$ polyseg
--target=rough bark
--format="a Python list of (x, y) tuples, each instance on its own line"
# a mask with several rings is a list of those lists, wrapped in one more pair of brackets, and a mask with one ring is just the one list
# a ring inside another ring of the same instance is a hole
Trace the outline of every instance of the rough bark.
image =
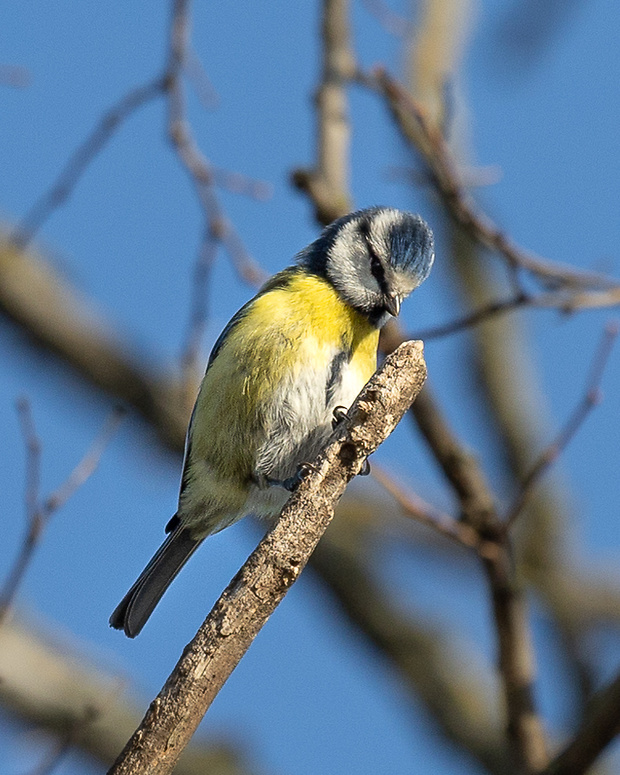
[(109, 775), (165, 774), (170, 772), (215, 697), (262, 627), (298, 577), (332, 518), (335, 505), (350, 480), (359, 472), (363, 462), (393, 430), (422, 387), (426, 374), (422, 342), (407, 342), (396, 350), (367, 384), (343, 421), (337, 427), (330, 441), (284, 509), (279, 519), (228, 586), (183, 654), (157, 698), (152, 702), (143, 721), (109, 771)]

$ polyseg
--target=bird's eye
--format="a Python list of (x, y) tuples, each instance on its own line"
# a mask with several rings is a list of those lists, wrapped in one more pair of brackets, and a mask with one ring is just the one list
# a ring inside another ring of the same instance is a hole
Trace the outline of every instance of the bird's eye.
[(378, 257), (374, 251), (371, 251), (371, 260), (370, 265), (373, 276), (378, 280), (382, 279), (384, 276), (384, 269), (383, 265)]

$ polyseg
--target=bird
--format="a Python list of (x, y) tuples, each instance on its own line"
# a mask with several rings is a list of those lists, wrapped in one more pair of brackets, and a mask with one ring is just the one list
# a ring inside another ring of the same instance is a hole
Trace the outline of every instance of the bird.
[(325, 227), (317, 239), (298, 253), (292, 265), (270, 278), (255, 296), (232, 317), (213, 346), (189, 423), (177, 510), (166, 526), (167, 537), (110, 617), (110, 625), (132, 638), (140, 632), (169, 585), (205, 538), (249, 514), (274, 520), (330, 436), (335, 425), (376, 370), (380, 327), (399, 314), (402, 301), (428, 277), (435, 256), (432, 230), (420, 215), (379, 205), (347, 214)]

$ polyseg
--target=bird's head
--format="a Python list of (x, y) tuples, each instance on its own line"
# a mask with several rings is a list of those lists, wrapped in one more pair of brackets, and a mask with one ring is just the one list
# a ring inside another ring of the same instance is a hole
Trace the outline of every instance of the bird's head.
[(327, 279), (346, 303), (367, 317), (376, 326), (381, 326), (388, 320), (388, 315), (397, 316), (403, 300), (427, 278), (434, 260), (434, 246), (432, 231), (420, 216), (391, 208), (375, 207), (348, 214), (329, 225), (318, 239), (301, 253), (298, 260), (301, 265)]

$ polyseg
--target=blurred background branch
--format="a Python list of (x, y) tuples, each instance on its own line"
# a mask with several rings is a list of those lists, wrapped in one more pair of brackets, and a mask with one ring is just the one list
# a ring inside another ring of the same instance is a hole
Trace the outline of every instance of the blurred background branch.
[[(620, 282), (602, 272), (585, 270), (538, 256), (520, 245), (510, 212), (497, 215), (489, 191), (471, 193), (479, 178), (471, 161), (471, 112), (462, 72), (480, 18), (475, 3), (433, 0), (416, 3), (414, 19), (396, 3), (364, 2), (368, 33), (350, 0), (323, 0), (317, 45), (320, 61), (312, 113), (316, 136), (315, 160), (292, 174), (293, 185), (306, 196), (318, 224), (327, 223), (357, 205), (374, 204), (382, 189), (375, 164), (384, 148), (401, 149), (407, 170), (413, 161), (421, 170), (408, 175), (401, 205), (427, 212), (438, 236), (437, 272), (447, 286), (435, 322), (419, 314), (414, 329), (440, 347), (430, 359), (431, 381), (411, 411), (423, 445), (406, 436), (400, 465), (375, 473), (395, 501), (378, 488), (349, 491), (336, 520), (315, 551), (311, 565), (354, 635), (397, 679), (413, 732), (420, 707), (442, 742), (457, 753), (464, 772), (518, 773), (509, 740), (525, 772), (585, 773), (617, 733), (617, 682), (599, 647), (601, 633), (614, 643), (620, 632), (620, 583), (606, 568), (592, 562), (571, 529), (578, 506), (571, 488), (553, 471), (527, 500), (508, 539), (498, 515), (509, 511), (553, 433), (547, 404), (556, 398), (538, 374), (526, 313), (571, 313), (619, 305)], [(123, 401), (146, 433), (153, 458), (161, 448), (179, 458), (211, 311), (207, 296), (227, 297), (233, 286), (214, 258), (223, 247), (235, 276), (253, 286), (264, 276), (245, 244), (263, 261), (274, 251), (270, 271), (282, 266), (306, 239), (287, 233), (289, 215), (280, 192), (263, 231), (231, 203), (230, 193), (263, 201), (271, 190), (256, 176), (229, 172), (211, 159), (229, 158), (212, 125), (206, 140), (192, 102), (195, 96), (201, 110), (240, 102), (243, 123), (257, 133), (264, 105), (252, 113), (249, 92), (231, 99), (235, 82), (249, 77), (230, 63), (224, 72), (205, 56), (204, 39), (217, 51), (217, 10), (212, 8), (192, 42), (192, 16), (204, 13), (187, 0), (171, 0), (162, 74), (131, 89), (123, 87), (67, 161), (53, 183), (0, 238), (0, 313), (47, 358), (44, 373), (63, 363), (105, 403)], [(86, 169), (109, 149), (111, 136), (131, 118), (146, 115), (156, 97), (165, 99), (168, 142), (187, 175), (200, 211), (193, 275), (179, 369), (163, 348), (147, 358), (140, 334), (114, 322), (118, 312), (60, 272), (50, 250), (32, 242), (76, 189)], [(53, 731), (61, 755), (69, 742), (109, 764), (139, 720), (140, 710), (121, 698), (115, 673), (57, 648), (50, 654), (32, 632), (14, 634), (22, 624), (13, 618), (0, 628), (0, 698), (9, 713)], [(497, 671), (492, 647), (474, 643), (460, 623), (427, 617), (422, 597), (407, 605), (405, 582), (393, 580), (394, 565), (419, 573), (422, 552), (460, 588), (470, 591), (473, 618), (478, 592), (488, 582), (496, 621), (484, 620), (488, 636), (495, 630), (500, 657)], [(515, 2), (491, 24), (497, 36), (503, 28), (535, 64), (580, 6)], [(558, 703), (571, 709), (549, 721), (549, 708), (534, 688), (537, 679), (532, 657), (531, 626), (537, 655), (541, 653), (541, 626), (554, 634), (540, 672), (564, 675), (555, 688)], [(197, 753), (193, 771), (249, 772), (234, 750), (245, 743), (243, 729), (237, 741)], [(581, 373), (588, 346), (569, 340), (570, 374)], [(283, 111), (270, 115), (276, 154), (287, 133)], [(406, 335), (394, 325), (382, 333), (382, 349), (389, 353)], [(398, 78), (381, 42), (386, 35), (405, 68)], [(235, 123), (226, 117), (226, 143), (242, 156)], [(14, 71), (2, 67), (0, 85), (14, 85)], [(279, 176), (297, 156), (281, 153)], [(554, 105), (545, 101), (546, 123), (552, 122)], [(48, 695), (34, 695), (28, 677)], [(253, 76), (263, 63), (247, 60)], [(588, 316), (569, 315), (584, 327)], [(452, 374), (470, 373), (456, 385)]]
[[(136, 691), (131, 678), (82, 654), (74, 642), (66, 636), (50, 635), (26, 621), (15, 617), (0, 628), (0, 700), (4, 708), (27, 723), (42, 728), (62, 741), (70, 737), (71, 743), (108, 768), (141, 720), (144, 710), (144, 701), (129, 695)], [(244, 775), (249, 772), (234, 749), (232, 742), (212, 742), (208, 746), (197, 742), (188, 748), (175, 771), (178, 775), (198, 775), (208, 771), (220, 775)]]

